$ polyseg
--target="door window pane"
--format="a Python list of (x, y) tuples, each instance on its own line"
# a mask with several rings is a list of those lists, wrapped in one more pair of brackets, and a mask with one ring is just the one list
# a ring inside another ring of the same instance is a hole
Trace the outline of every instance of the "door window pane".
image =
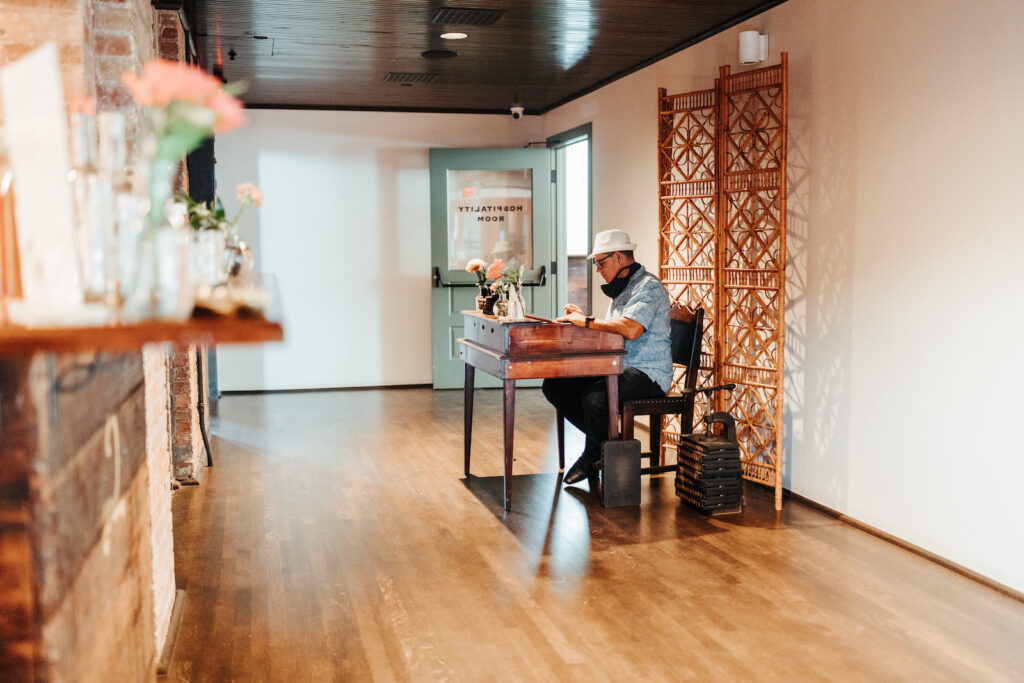
[(448, 266), (450, 270), (463, 270), (470, 259), (481, 258), (489, 264), (493, 258), (501, 258), (508, 268), (522, 265), (533, 270), (532, 169), (519, 170), (447, 170), (448, 224)]

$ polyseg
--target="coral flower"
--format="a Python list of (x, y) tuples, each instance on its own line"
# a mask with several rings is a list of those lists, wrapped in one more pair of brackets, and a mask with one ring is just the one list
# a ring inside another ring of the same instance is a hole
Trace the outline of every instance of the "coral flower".
[(167, 105), (173, 100), (179, 100), (201, 106), (208, 106), (210, 99), (219, 91), (221, 84), (219, 79), (202, 71), (198, 68), (163, 59), (154, 59), (146, 64), (141, 77), (131, 72), (127, 72), (123, 75), (122, 80), (142, 106), (159, 107)]
[(496, 258), (490, 265), (487, 270), (487, 278), (490, 279), (495, 280), (501, 277), (504, 266), (502, 259)]
[[(208, 110), (213, 116), (212, 128), (216, 132), (228, 132), (246, 123), (242, 102), (224, 90), (220, 80), (196, 67), (162, 59), (154, 59), (146, 64), (141, 76), (130, 71), (123, 74), (122, 81), (140, 104), (153, 109), (178, 107), (187, 109), (191, 107)], [(185, 111), (180, 116), (197, 120), (199, 113)]]
[(222, 90), (218, 90), (211, 99), (209, 106), (216, 114), (215, 132), (226, 133), (244, 125), (246, 121), (242, 103), (236, 98), (226, 93)]

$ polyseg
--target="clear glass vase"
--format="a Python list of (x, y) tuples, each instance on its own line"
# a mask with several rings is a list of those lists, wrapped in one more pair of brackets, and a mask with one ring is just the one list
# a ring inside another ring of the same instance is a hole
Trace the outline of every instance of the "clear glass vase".
[(227, 280), (226, 258), (227, 234), (224, 230), (200, 230), (192, 231), (189, 249), (190, 267), (194, 280), (195, 286), (207, 285), (212, 287), (222, 284)]
[(254, 256), (248, 244), (239, 237), (237, 227), (233, 226), (227, 235), (224, 266), (228, 279), (236, 282), (246, 280), (251, 270), (254, 260)]
[(525, 305), (521, 295), (521, 284), (509, 285), (509, 310), (508, 315), (511, 320), (517, 322), (521, 322), (526, 320)]
[(124, 303), (124, 317), (130, 321), (153, 319), (182, 320), (191, 314), (194, 301), (192, 281), (189, 265), (189, 248), (190, 238), (182, 206), (170, 203), (180, 160), (155, 158), (147, 164), (145, 150), (152, 144), (146, 140), (140, 170), (148, 173), (149, 200), (147, 217), (134, 249), (135, 257), (133, 280)]

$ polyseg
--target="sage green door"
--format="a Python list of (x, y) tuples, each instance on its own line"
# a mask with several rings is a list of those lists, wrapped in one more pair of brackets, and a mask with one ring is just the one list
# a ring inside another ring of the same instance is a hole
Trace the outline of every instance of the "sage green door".
[[(430, 149), (431, 253), (433, 267), (432, 318), (433, 384), (435, 389), (462, 388), (464, 381), (464, 366), (459, 357), (457, 339), (463, 336), (463, 310), (474, 309), (477, 294), (476, 277), (464, 270), (468, 261), (477, 257), (490, 264), (496, 257), (513, 266), (523, 264), (525, 285), (522, 289), (527, 313), (546, 318), (554, 317), (554, 278), (550, 267), (556, 259), (554, 234), (552, 228), (551, 151), (538, 149)], [(499, 387), (501, 382), (485, 373), (477, 373), (476, 387)], [(519, 386), (539, 385), (539, 381), (526, 381)]]

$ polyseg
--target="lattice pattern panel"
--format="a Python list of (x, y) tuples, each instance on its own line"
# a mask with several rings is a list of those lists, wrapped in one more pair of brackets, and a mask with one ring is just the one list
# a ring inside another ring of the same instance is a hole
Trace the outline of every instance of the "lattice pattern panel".
[[(718, 96), (716, 89), (669, 96), (662, 88), (659, 92), (659, 172), (661, 204), (659, 245), (660, 259), (659, 275), (669, 291), (673, 302), (703, 308), (705, 312), (703, 350), (714, 349), (716, 234), (716, 188)], [(663, 425), (663, 450), (674, 451), (682, 430), (677, 417), (665, 417)], [(702, 352), (697, 386), (712, 385), (713, 355)], [(684, 369), (677, 366), (670, 393), (678, 393), (684, 384)], [(700, 425), (707, 408), (706, 403), (698, 399), (694, 416), (695, 424)]]
[(720, 135), (719, 240), (721, 270), (716, 291), (718, 301), (720, 378), (740, 385), (726, 399), (725, 407), (736, 417), (745, 477), (776, 487), (776, 506), (781, 506), (781, 479), (785, 269), (786, 67), (785, 55), (781, 65), (730, 76), (724, 67), (720, 79), (723, 127)]
[[(782, 437), (786, 236), (787, 56), (783, 52), (781, 64), (732, 76), (724, 66), (714, 89), (677, 95), (659, 91), (659, 160), (661, 212), (660, 236), (661, 276), (674, 301), (705, 308), (705, 334), (698, 386), (735, 382), (738, 388), (729, 395), (719, 394), (715, 408), (729, 410), (736, 418), (745, 478), (775, 487), (776, 508), (781, 510)], [(678, 442), (680, 426), (669, 423), (664, 426), (666, 449)], [(695, 417), (697, 425), (709, 406), (699, 399)], [(677, 368), (673, 389), (682, 387), (683, 371)]]

